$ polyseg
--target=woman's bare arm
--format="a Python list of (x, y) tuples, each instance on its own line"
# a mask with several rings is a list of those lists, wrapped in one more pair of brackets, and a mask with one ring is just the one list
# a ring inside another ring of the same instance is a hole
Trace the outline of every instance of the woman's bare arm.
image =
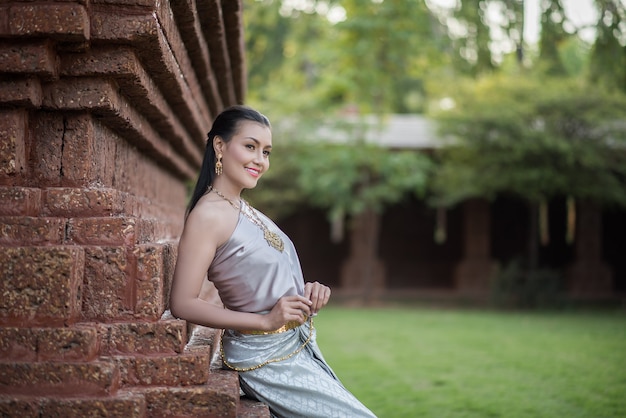
[(189, 214), (179, 244), (177, 260), (170, 297), (170, 309), (174, 316), (193, 323), (214, 328), (223, 328), (245, 330), (271, 330), (279, 328), (289, 321), (303, 321), (302, 312), (309, 314), (311, 301), (301, 296), (282, 297), (269, 314), (264, 315), (234, 311), (222, 308), (202, 298), (203, 283), (218, 246), (228, 238), (234, 229), (237, 219), (228, 207), (211, 202), (199, 202), (195, 209)]

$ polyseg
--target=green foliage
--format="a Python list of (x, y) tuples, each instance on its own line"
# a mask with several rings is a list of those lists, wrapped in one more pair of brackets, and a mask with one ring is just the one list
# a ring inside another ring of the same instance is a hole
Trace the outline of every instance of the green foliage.
[(380, 211), (386, 206), (402, 200), (409, 194), (424, 195), (432, 165), (430, 159), (418, 151), (394, 151), (355, 138), (354, 126), (333, 125), (330, 129), (335, 137), (348, 138), (340, 142), (324, 140), (314, 135), (315, 141), (307, 138), (276, 141), (271, 160), (271, 168), (265, 175), (260, 188), (250, 193), (255, 204), (274, 216), (283, 216), (296, 209), (298, 204), (314, 206), (327, 211), (329, 219), (336, 220), (344, 216), (358, 214), (368, 209)]
[(620, 0), (596, 0), (599, 12), (599, 18), (596, 26), (597, 36), (592, 52), (590, 74), (590, 79), (596, 84), (611, 89), (616, 88), (626, 93), (626, 5)]
[(564, 295), (563, 278), (561, 272), (550, 269), (528, 269), (520, 259), (513, 259), (492, 279), (492, 293), (493, 301), (497, 307), (512, 308), (557, 308), (563, 306)]
[(456, 142), (439, 153), (439, 169), (435, 176), (434, 189), (439, 203), (452, 204), (470, 197), (492, 197), (499, 193), (510, 193), (535, 202), (547, 197), (564, 195), (626, 205), (626, 96), (614, 93), (608, 93), (565, 80), (525, 78), (489, 77), (458, 89), (453, 110), (440, 113), (439, 118), (444, 134), (455, 138)]

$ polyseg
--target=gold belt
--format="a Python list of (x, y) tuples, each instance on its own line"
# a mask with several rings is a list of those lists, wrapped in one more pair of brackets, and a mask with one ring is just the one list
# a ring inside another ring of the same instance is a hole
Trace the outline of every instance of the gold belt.
[(236, 331), (242, 334), (253, 335), (265, 335), (281, 333), (288, 331), (292, 329), (296, 328), (302, 324), (297, 321), (290, 321), (281, 327), (275, 330), (270, 331), (252, 330), (238, 330)]

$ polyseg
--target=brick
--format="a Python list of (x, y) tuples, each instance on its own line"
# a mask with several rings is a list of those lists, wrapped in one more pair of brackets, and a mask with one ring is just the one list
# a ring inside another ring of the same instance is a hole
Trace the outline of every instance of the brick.
[(13, 176), (25, 172), (26, 168), (26, 152), (25, 147), (27, 127), (27, 113), (23, 110), (6, 110), (2, 109), (0, 113), (0, 180), (2, 177)]
[(112, 246), (123, 245), (132, 246), (136, 241), (137, 228), (135, 219), (130, 217), (98, 217), (96, 218), (74, 218), (69, 220), (68, 224), (67, 239), (72, 243), (90, 245), (103, 245)]
[(187, 338), (186, 325), (185, 321), (172, 319), (173, 320), (162, 320), (155, 322), (132, 322), (105, 324), (99, 324), (99, 332), (101, 336), (101, 355), (139, 354), (143, 355), (154, 354), (176, 354), (182, 352)]
[(37, 245), (46, 244), (55, 244), (59, 245), (63, 244), (65, 234), (66, 220), (61, 218), (45, 218), (22, 216), (5, 216), (0, 218), (0, 226), (2, 234), (0, 236), (0, 245), (18, 245), (33, 244)]
[(146, 413), (146, 403), (145, 399), (142, 395), (125, 392), (118, 392), (115, 396), (109, 397), (69, 398), (45, 398), (41, 403), (41, 417), (103, 417), (144, 418)]
[(40, 186), (51, 185), (60, 185), (62, 168), (62, 154), (65, 129), (65, 123), (62, 115), (49, 112), (40, 111), (35, 114), (30, 124), (32, 129), (32, 148), (30, 158), (31, 164), (33, 171), (31, 180)]
[(60, 180), (62, 185), (88, 185), (98, 179), (95, 177), (96, 167), (100, 162), (100, 156), (97, 155), (94, 143), (94, 136), (92, 119), (91, 115), (85, 114), (74, 116), (64, 116), (64, 122), (61, 155)]
[(239, 400), (239, 391), (238, 374), (231, 372), (217, 372), (211, 374), (207, 384), (201, 386), (179, 387), (161, 387), (134, 389), (132, 390), (144, 395), (146, 399), (148, 417), (180, 417), (187, 416), (212, 418), (217, 417), (236, 417)]
[[(63, 187), (65, 188), (48, 188), (43, 191), (43, 213), (48, 215), (74, 217), (88, 216), (97, 217), (128, 214), (132, 214), (133, 210), (132, 203), (134, 200), (132, 196), (114, 189), (106, 188), (91, 189)], [(0, 188), (0, 197), (2, 192)]]
[(136, 298), (135, 312), (138, 317), (153, 319), (159, 319), (165, 309), (164, 301), (163, 276), (163, 247), (158, 245), (140, 245), (135, 248), (134, 253), (137, 258), (136, 290), (137, 300)]
[(0, 357), (6, 361), (36, 361), (37, 357), (37, 337), (31, 328), (5, 327), (0, 327)]
[(100, 175), (102, 165), (111, 164), (105, 160), (113, 156), (108, 153), (104, 152), (105, 145), (95, 143), (96, 139), (94, 133), (92, 116), (86, 113), (70, 115), (65, 115), (55, 112), (37, 112), (32, 124), (33, 140), (31, 159), (34, 172), (34, 180), (41, 186), (87, 186), (102, 183), (102, 179)]
[(16, 187), (0, 187), (0, 216), (16, 216), (20, 215), (25, 216), (35, 216), (39, 214), (41, 210), (41, 190), (36, 188)]
[(66, 54), (61, 57), (61, 72), (62, 76), (113, 77), (119, 86), (125, 97), (129, 98), (135, 107), (150, 120), (151, 124), (174, 146), (176, 150), (187, 158), (196, 166), (201, 166), (203, 148), (196, 137), (202, 139), (205, 133), (194, 130), (194, 136), (190, 135), (187, 128), (180, 122), (179, 117), (161, 93), (159, 88), (141, 65), (133, 48), (116, 45), (102, 48), (92, 48), (87, 53), (75, 54)]
[(118, 43), (131, 43), (144, 42), (150, 39), (156, 38), (159, 31), (156, 17), (150, 13), (146, 13), (141, 15), (133, 14), (122, 14), (117, 8), (110, 8), (110, 10), (98, 9), (93, 11), (91, 15), (91, 35), (93, 40), (106, 41)]
[(91, 247), (85, 247), (85, 264), (83, 298), (82, 317), (87, 320), (101, 320), (109, 322), (119, 319), (125, 319), (132, 318), (135, 298), (132, 273), (135, 267), (128, 256), (126, 248), (122, 247)]
[(8, 327), (0, 328), (0, 353), (5, 361), (89, 361), (95, 359), (99, 351), (98, 336), (95, 327), (90, 328), (78, 327), (38, 328), (23, 327)]
[(169, 303), (170, 291), (171, 287), (176, 264), (178, 247), (177, 242), (171, 241), (164, 244), (163, 256), (164, 262), (163, 267), (163, 271), (164, 305), (165, 309), (169, 309)]
[(93, 360), (97, 357), (99, 350), (98, 334), (95, 327), (82, 327), (45, 328), (32, 329), (37, 337), (37, 343), (38, 361), (89, 361)]
[(0, 295), (0, 322), (8, 325), (26, 322), (31, 325), (44, 324), (51, 327), (56, 324), (73, 323), (80, 313), (81, 301), (81, 291), (84, 263), (84, 253), (80, 247), (0, 247), (0, 275), (3, 279), (0, 283)]
[(53, 395), (62, 396), (97, 396), (113, 394), (119, 388), (120, 380), (120, 373), (116, 366), (109, 362), (93, 362), (89, 363), (79, 362), (71, 363), (49, 362), (0, 362), (0, 394), (39, 396)]
[(82, 78), (63, 78), (57, 82), (47, 84), (44, 88), (43, 106), (48, 109), (79, 110), (89, 110), (98, 116), (101, 121), (114, 130), (127, 138), (133, 138), (129, 141), (144, 154), (149, 156), (181, 178), (192, 178), (196, 176), (195, 163), (192, 167), (189, 161), (181, 157), (178, 151), (156, 131), (145, 117), (135, 110), (129, 102), (119, 94), (119, 89), (113, 81), (108, 79)]
[(89, 39), (90, 31), (89, 18), (85, 6), (78, 4), (64, 3), (47, 4), (15, 4), (10, 6), (8, 10), (9, 18), (8, 33), (3, 33), (4, 36), (44, 36), (57, 40), (75, 42)]
[(55, 48), (54, 43), (50, 40), (39, 40), (35, 41), (31, 40), (27, 43), (17, 43), (13, 41), (4, 40), (0, 42), (0, 73), (26, 74), (38, 76), (45, 80), (50, 80), (58, 77), (58, 68)]
[(0, 82), (0, 104), (28, 108), (36, 108), (40, 106), (42, 102), (42, 93), (40, 81), (37, 78), (31, 77), (20, 79), (11, 79)]
[(204, 350), (195, 352), (171, 355), (164, 354), (144, 356), (112, 356), (120, 370), (122, 384), (126, 386), (182, 386), (205, 384), (210, 374), (210, 348)]
[(40, 400), (36, 398), (25, 396), (14, 396), (0, 395), (0, 416), (10, 418), (41, 418), (40, 409)]
[(237, 418), (271, 418), (269, 408), (266, 404), (242, 397), (239, 404), (237, 412)]

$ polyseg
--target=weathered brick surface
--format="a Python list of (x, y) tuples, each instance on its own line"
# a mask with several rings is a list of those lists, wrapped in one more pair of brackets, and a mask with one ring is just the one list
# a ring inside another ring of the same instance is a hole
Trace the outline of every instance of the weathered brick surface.
[(190, 178), (195, 176), (196, 172), (172, 147), (170, 143), (160, 136), (145, 118), (140, 114), (118, 93), (119, 89), (115, 83), (106, 79), (85, 79), (81, 78), (71, 79), (67, 78), (46, 85), (43, 90), (43, 106), (50, 109), (79, 110), (90, 110), (99, 116), (102, 121), (113, 129), (126, 136), (134, 138), (134, 145), (144, 153), (160, 162), (181, 178)]
[(76, 326), (72, 327), (42, 328), (7, 327), (0, 329), (0, 350), (1, 358), (6, 361), (90, 361), (95, 359), (99, 351), (98, 335), (95, 327)]
[(74, 76), (100, 76), (113, 77), (119, 86), (121, 94), (129, 99), (140, 112), (146, 116), (159, 132), (165, 138), (175, 146), (177, 151), (187, 158), (193, 165), (200, 167), (202, 156), (202, 149), (197, 142), (203, 143), (205, 133), (198, 130), (193, 126), (185, 126), (181, 123), (179, 112), (174, 111), (160, 91), (159, 88), (142, 66), (133, 48), (121, 46), (92, 49), (87, 53), (69, 54), (62, 57), (61, 68), (62, 75)]
[(82, 301), (82, 317), (86, 320), (98, 320), (108, 322), (118, 319), (125, 319), (132, 318), (134, 306), (134, 279), (131, 273), (134, 269), (133, 261), (128, 255), (128, 250), (124, 247), (106, 247), (90, 246), (85, 248), (85, 264), (84, 285)]
[(6, 216), (0, 218), (0, 227), (1, 231), (0, 240), (0, 245), (41, 244), (51, 244), (62, 245), (64, 241), (66, 224), (66, 220), (62, 218), (49, 218), (18, 216)]
[(96, 218), (73, 218), (69, 220), (67, 231), (67, 241), (75, 244), (113, 246), (122, 245), (131, 246), (136, 243), (139, 234), (136, 219), (129, 217), (98, 217)]
[(38, 3), (15, 3), (5, 8), (8, 25), (0, 26), (1, 30), (0, 34), (4, 37), (10, 36), (17, 37), (30, 37), (43, 36), (65, 41), (74, 41), (87, 40), (89, 36), (89, 20), (87, 12), (84, 6), (79, 4), (65, 3), (42, 4)]
[(132, 389), (144, 395), (146, 399), (148, 417), (200, 417), (213, 418), (220, 417), (227, 418), (236, 416), (239, 400), (239, 386), (237, 373), (229, 372), (216, 372), (211, 374), (206, 385), (185, 387), (161, 387)]
[(189, 353), (171, 355), (159, 354), (147, 356), (112, 356), (120, 370), (122, 384), (126, 386), (184, 386), (205, 384), (210, 374), (210, 346), (203, 350), (199, 350)]
[(24, 396), (14, 396), (0, 395), (0, 415), (4, 418), (41, 418), (40, 409), (40, 400), (36, 398)]
[(120, 391), (114, 396), (96, 397), (92, 396), (88, 397), (38, 397), (14, 395), (0, 395), (0, 416), (11, 418), (78, 418), (89, 417), (144, 418), (146, 413), (146, 404), (145, 399), (142, 395)]
[(11, 177), (24, 173), (26, 169), (26, 153), (27, 121), (27, 113), (23, 110), (6, 110), (2, 109), (0, 112), (0, 142), (0, 182), (4, 178)]
[(3, 81), (0, 81), (0, 104), (14, 106), (18, 106), (26, 108), (35, 108), (40, 106), (42, 102), (42, 93), (40, 81), (35, 77), (27, 77), (19, 79), (11, 79)]
[(145, 355), (154, 354), (174, 354), (182, 352), (187, 338), (185, 321), (172, 319), (153, 322), (131, 322), (104, 324), (98, 324), (98, 330), (101, 338), (101, 354), (109, 356), (113, 355), (130, 354)]
[[(151, 75), (162, 90), (168, 92), (168, 100), (177, 111), (184, 124), (192, 130), (192, 134), (197, 137), (199, 132), (203, 138), (210, 127), (210, 122), (215, 115), (211, 114), (201, 95), (200, 91), (193, 91), (185, 81), (187, 77), (172, 54), (169, 42), (159, 28), (159, 24), (152, 14), (129, 16), (120, 16), (119, 10), (109, 8), (95, 10), (92, 14), (92, 39), (114, 43), (134, 44), (144, 66), (151, 69)], [(223, 101), (225, 103), (236, 103)]]
[[(63, 187), (64, 188), (46, 188), (43, 192), (43, 213), (47, 215), (71, 217), (84, 217), (88, 216), (99, 217), (128, 214), (134, 214), (138, 211), (133, 207), (134, 198), (128, 194), (109, 188), (92, 188), (88, 189)], [(2, 190), (0, 187), (0, 198), (2, 195)]]
[(0, 247), (0, 275), (3, 279), (0, 283), (0, 324), (19, 324), (23, 323), (52, 325), (62, 323), (72, 323), (78, 318), (81, 305), (81, 291), (84, 263), (84, 255), (82, 249), (77, 247)]
[(60, 418), (71, 417), (103, 417), (136, 418), (144, 418), (146, 413), (146, 404), (145, 397), (139, 394), (134, 394), (126, 392), (118, 392), (115, 396), (109, 397), (65, 398), (55, 398), (51, 397), (42, 400), (41, 405), (41, 417), (56, 417)]
[(63, 115), (46, 112), (37, 112), (30, 123), (33, 139), (33, 143), (30, 155), (30, 160), (33, 171), (31, 178), (32, 182), (38, 186), (51, 185), (60, 185), (62, 168), (62, 155), (65, 127), (64, 119)]
[(241, 398), (239, 406), (237, 412), (237, 418), (270, 418), (270, 412), (268, 406), (262, 403), (245, 398)]
[[(46, 80), (50, 80), (58, 77), (58, 67), (54, 44), (51, 40), (43, 39), (30, 40), (26, 43), (22, 42), (18, 43), (6, 40), (0, 40), (0, 72), (12, 74), (28, 74), (38, 76)], [(0, 15), (2, 15), (2, 10), (0, 10)]]
[(0, 186), (0, 217), (11, 216), (26, 216), (30, 217), (38, 215), (41, 211), (42, 202), (41, 194), (41, 190), (36, 188), (17, 187), (4, 187)]
[[(212, 16), (207, 20), (207, 2), (140, 0), (80, 0), (32, 1), (0, 1), (0, 128), (0, 356), (0, 416), (55, 417), (236, 416), (239, 393), (236, 373), (213, 374), (208, 371), (215, 341), (189, 346), (185, 321), (159, 319), (166, 309), (187, 196), (186, 182), (197, 175), (210, 122), (224, 106), (243, 101), (243, 90), (231, 89), (245, 73), (233, 75), (227, 67), (214, 68), (213, 54), (229, 59), (238, 72), (243, 66), (227, 48), (242, 48), (240, 27), (234, 31), (210, 19), (240, 25), (227, 16), (222, 20), (220, 8), (234, 14), (239, 6), (211, 0)], [(119, 390), (123, 380), (125, 385), (137, 384), (131, 391)], [(227, 87), (221, 91), (217, 79)]]
[(149, 244), (137, 246), (134, 251), (137, 261), (136, 286), (136, 292), (137, 296), (135, 308), (135, 312), (138, 317), (146, 318), (155, 320), (159, 318), (165, 310), (163, 280), (164, 263), (163, 254), (163, 246)]
[(120, 373), (116, 366), (109, 362), (92, 362), (88, 363), (80, 362), (75, 363), (65, 362), (8, 362), (0, 361), (0, 394), (17, 395), (42, 396), (50, 395), (69, 396), (80, 394), (84, 396), (98, 396), (114, 394), (120, 384)]

